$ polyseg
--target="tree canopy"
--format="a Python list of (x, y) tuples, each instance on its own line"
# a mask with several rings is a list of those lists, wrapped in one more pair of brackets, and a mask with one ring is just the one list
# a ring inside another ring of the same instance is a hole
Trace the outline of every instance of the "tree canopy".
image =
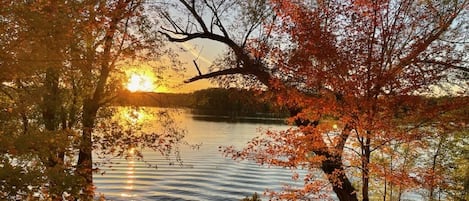
[[(398, 186), (400, 195), (405, 189), (423, 187), (436, 177), (437, 173), (421, 163), (410, 164), (409, 151), (435, 149), (424, 141), (442, 135), (450, 135), (467, 130), (467, 118), (453, 113), (467, 110), (467, 79), (458, 75), (468, 73), (466, 46), (467, 42), (467, 0), (445, 1), (412, 1), (408, 0), (356, 1), (229, 1), (180, 1), (174, 8), (186, 15), (176, 15), (168, 11), (162, 13), (168, 22), (161, 32), (172, 42), (183, 42), (198, 39), (208, 39), (222, 43), (228, 47), (227, 52), (212, 69), (209, 73), (196, 75), (186, 81), (191, 82), (202, 79), (219, 78), (230, 81), (234, 75), (240, 75), (245, 79), (233, 79), (239, 83), (257, 87), (259, 83), (275, 94), (277, 102), (289, 108), (291, 115), (290, 122), (298, 127), (279, 132), (269, 132), (251, 141), (244, 149), (226, 148), (225, 154), (236, 159), (251, 159), (263, 164), (294, 168), (321, 169), (330, 186), (315, 178), (316, 174), (305, 175), (304, 189), (290, 189), (274, 196), (284, 199), (312, 199), (324, 188), (331, 188), (340, 200), (369, 200), (371, 195), (384, 194), (384, 199), (397, 196), (386, 186)], [(460, 97), (436, 99), (427, 98), (424, 94), (436, 95), (432, 88), (443, 85), (450, 86), (440, 90)], [(360, 175), (360, 181), (350, 180), (356, 174)], [(433, 197), (434, 185), (427, 194)], [(380, 188), (384, 185), (384, 193)]]
[(155, 132), (135, 135), (124, 127), (110, 121), (109, 115), (114, 110), (108, 106), (122, 88), (124, 79), (123, 68), (128, 62), (135, 61), (141, 62), (158, 60), (166, 50), (161, 37), (155, 33), (156, 21), (147, 17), (152, 10), (145, 10), (144, 1), (136, 0), (108, 0), (106, 1), (0, 1), (0, 151), (0, 199), (32, 199), (31, 195), (38, 195), (43, 199), (50, 200), (74, 199), (91, 200), (93, 196), (92, 176), (98, 167), (93, 158), (93, 153), (98, 156), (106, 155), (123, 156), (129, 148), (141, 146), (150, 147), (164, 154), (170, 154), (171, 147), (182, 139), (184, 133), (176, 128), (166, 114), (161, 114), (158, 119), (166, 128)]
[(468, 0), (318, 0), (308, 1), (286, 0), (154, 0), (98, 0), (94, 1), (0, 1), (0, 199), (18, 196), (25, 200), (37, 192), (45, 199), (93, 199), (93, 154), (125, 156), (126, 150), (136, 146), (149, 147), (163, 154), (171, 154), (172, 146), (182, 141), (183, 133), (163, 111), (159, 114), (162, 131), (133, 135), (132, 131), (108, 119), (113, 110), (110, 106), (122, 89), (123, 69), (129, 62), (155, 60), (168, 53), (171, 61), (176, 56), (166, 49), (165, 41), (178, 43), (201, 39), (223, 43), (227, 48), (206, 74), (202, 73), (194, 61), (199, 74), (187, 79), (186, 83), (213, 78), (225, 87), (239, 86), (268, 91), (269, 97), (290, 113), (289, 123), (296, 126), (280, 132), (268, 131), (250, 141), (245, 148), (225, 147), (224, 154), (237, 160), (248, 159), (264, 164), (289, 168), (304, 168), (311, 172), (304, 176), (304, 187), (271, 193), (275, 198), (292, 200), (322, 198), (332, 190), (340, 200), (369, 200), (381, 195), (384, 200), (400, 198), (405, 191), (419, 189), (431, 200), (441, 193), (449, 198), (468, 199), (467, 161), (468, 99), (468, 71), (467, 39)]

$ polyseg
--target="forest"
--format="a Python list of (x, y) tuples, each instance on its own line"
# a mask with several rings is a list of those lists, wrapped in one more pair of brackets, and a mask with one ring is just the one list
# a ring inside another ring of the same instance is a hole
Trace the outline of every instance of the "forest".
[[(226, 146), (220, 149), (224, 157), (237, 161), (248, 161), (272, 167), (308, 171), (306, 175), (292, 174), (292, 178), (302, 183), (300, 187), (286, 187), (281, 191), (268, 193), (261, 199), (280, 200), (324, 200), (333, 196), (342, 201), (401, 200), (402, 194), (409, 191), (417, 191), (427, 200), (469, 200), (469, 37), (469, 0), (228, 0), (94, 0), (20, 1), (0, 0), (0, 200), (92, 200), (105, 198), (95, 192), (93, 175), (100, 173), (96, 159), (107, 156), (126, 158), (131, 148), (138, 147), (168, 157), (178, 152), (177, 146), (184, 143), (185, 132), (167, 112), (158, 112), (158, 130), (139, 133), (111, 120), (117, 105), (135, 104), (151, 105), (159, 101), (164, 107), (182, 106), (200, 109), (226, 108), (243, 113), (261, 112), (288, 115), (286, 122), (290, 127), (284, 130), (265, 130), (242, 147)], [(125, 84), (129, 80), (128, 69), (142, 69), (147, 65), (158, 78), (154, 84), (171, 83), (175, 74), (184, 77), (182, 85), (207, 80), (229, 90), (209, 89), (181, 95), (162, 95), (126, 91)], [(205, 47), (219, 55), (210, 64), (202, 63), (201, 50), (186, 62), (182, 60), (185, 45), (218, 43), (223, 49)], [(232, 88), (253, 90), (248, 92)]]
[(218, 88), (210, 88), (188, 93), (165, 93), (143, 92), (133, 92), (125, 91), (117, 97), (114, 103), (118, 106), (143, 106), (152, 107), (175, 108), (182, 108), (191, 109), (194, 113), (212, 115), (246, 116), (274, 117), (284, 118), (288, 116), (288, 112), (286, 108), (282, 108), (273, 101), (269, 97), (265, 92), (257, 92), (233, 88), (228, 89)]

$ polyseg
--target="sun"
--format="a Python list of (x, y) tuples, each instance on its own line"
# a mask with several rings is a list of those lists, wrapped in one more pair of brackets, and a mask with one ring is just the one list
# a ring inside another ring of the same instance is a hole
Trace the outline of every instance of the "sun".
[(151, 92), (155, 90), (154, 81), (153, 77), (144, 74), (132, 73), (129, 77), (129, 79), (126, 87), (129, 91), (134, 92), (140, 91), (143, 92)]
[(166, 83), (163, 79), (161, 74), (157, 76), (150, 66), (143, 65), (138, 65), (138, 67), (126, 67), (123, 71), (127, 80), (123, 83), (123, 87), (127, 89), (128, 91), (133, 92), (148, 92), (163, 93), (167, 93), (170, 91), (165, 84)]

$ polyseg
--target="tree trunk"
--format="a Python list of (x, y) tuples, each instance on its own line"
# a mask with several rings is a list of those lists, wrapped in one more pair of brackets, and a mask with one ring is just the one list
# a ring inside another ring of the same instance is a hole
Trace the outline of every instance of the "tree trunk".
[(341, 159), (333, 158), (335, 159), (328, 159), (322, 163), (321, 168), (327, 176), (329, 181), (333, 185), (333, 190), (336, 194), (340, 201), (358, 201), (355, 188), (353, 186), (345, 173), (345, 171), (343, 168)]
[[(59, 67), (51, 66), (46, 71), (46, 75), (44, 83), (44, 90), (42, 106), (42, 117), (44, 122), (44, 126), (47, 131), (56, 132), (59, 130), (59, 117), (61, 113), (58, 108), (62, 105), (62, 101), (60, 97), (59, 80), (60, 76), (58, 71)], [(64, 158), (64, 152), (53, 144), (49, 144), (49, 154), (50, 154), (46, 160), (48, 168), (53, 168), (59, 165), (63, 164)], [(62, 199), (60, 190), (59, 192), (55, 191), (56, 186), (60, 183), (60, 179), (55, 179), (52, 177), (49, 181), (49, 187), (52, 200), (60, 200)]]
[[(326, 175), (333, 188), (333, 189), (340, 201), (358, 201), (356, 194), (356, 190), (353, 186), (345, 173), (344, 164), (343, 166), (342, 160), (343, 146), (346, 140), (349, 133), (349, 128), (344, 128), (345, 133), (342, 133), (342, 143), (339, 143), (335, 148), (340, 150), (339, 154), (331, 152), (327, 149), (323, 149), (327, 146), (323, 141), (318, 139), (318, 142), (322, 144), (321, 148), (311, 150), (317, 155), (323, 156), (327, 159), (321, 163), (321, 169)], [(298, 127), (303, 126), (308, 126), (315, 127), (319, 124), (318, 120), (310, 121), (312, 120), (296, 118), (295, 123)], [(289, 108), (290, 116), (296, 116), (301, 110), (300, 108)]]
[(84, 102), (82, 119), (83, 123), (83, 131), (81, 140), (80, 145), (79, 156), (77, 166), (77, 174), (81, 176), (84, 180), (83, 186), (84, 200), (92, 200), (94, 195), (93, 178), (93, 171), (92, 148), (92, 134), (95, 120), (98, 108), (98, 104), (93, 101), (89, 99)]
[(398, 189), (398, 201), (401, 201), (402, 191), (402, 185), (401, 183)]
[[(383, 180), (384, 178), (383, 185), (383, 196), (382, 194), (383, 201), (386, 201), (387, 200), (388, 186), (388, 181), (387, 177), (388, 173), (385, 165), (383, 165), (384, 176)], [(385, 159), (385, 157), (382, 152), (381, 154), (381, 158), (382, 157), (384, 161)], [(392, 199), (390, 200), (392, 201)]]
[(384, 188), (383, 201), (386, 201), (387, 193), (387, 182), (385, 178), (384, 184)]
[(444, 136), (441, 136), (439, 140), (437, 148), (433, 156), (432, 165), (432, 174), (430, 178), (429, 196), (429, 200), (431, 201), (435, 200), (434, 197), (435, 197), (434, 193), (435, 189), (435, 179), (434, 175), (435, 173), (438, 160), (438, 156), (440, 155), (441, 147), (445, 140)]
[[(390, 196), (389, 196), (391, 201), (393, 200), (393, 184), (390, 180), (389, 184), (390, 182), (389, 192), (390, 190)], [(392, 167), (393, 162), (392, 155), (390, 155), (390, 173), (392, 176), (393, 172), (393, 167), (392, 169), (393, 165)]]
[(21, 114), (22, 121), (20, 122), (22, 122), (23, 134), (26, 134), (28, 132), (29, 126), (29, 121), (28, 117), (26, 113), (22, 111)]
[(60, 100), (59, 87), (59, 75), (58, 70), (53, 68), (55, 67), (51, 67), (47, 69), (46, 73), (45, 84), (44, 82), (45, 93), (43, 96), (43, 103), (42, 114), (44, 121), (45, 128), (50, 131), (55, 131), (58, 127), (58, 120), (59, 112), (58, 108), (59, 108), (61, 104)]
[[(58, 109), (62, 103), (60, 99), (59, 84), (59, 73), (55, 67), (49, 67), (46, 71), (46, 75), (44, 85), (44, 89), (45, 93), (43, 95), (42, 112), (42, 116), (44, 123), (45, 129), (48, 131), (58, 131), (59, 110)], [(53, 167), (57, 165), (57, 164), (61, 162), (59, 156), (59, 150), (53, 149), (53, 147), (50, 151), (50, 155), (48, 159), (48, 166)]]
[(369, 192), (368, 194), (369, 188), (369, 165), (371, 154), (370, 145), (371, 141), (369, 137), (367, 137), (365, 141), (365, 144), (363, 148), (363, 155), (364, 157), (362, 163), (362, 195), (363, 201), (369, 201)]

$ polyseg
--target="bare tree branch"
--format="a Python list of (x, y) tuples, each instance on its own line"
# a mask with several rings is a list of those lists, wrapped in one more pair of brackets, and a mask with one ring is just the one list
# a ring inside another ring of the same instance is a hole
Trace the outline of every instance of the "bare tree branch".
[(188, 4), (185, 0), (180, 0), (180, 1), (191, 13), (197, 21), (203, 30), (205, 32), (209, 32), (207, 27), (201, 16), (199, 15), (195, 9), (195, 1), (192, 1), (192, 6)]
[(219, 17), (217, 9), (214, 5), (210, 5), (207, 1), (208, 0), (204, 0), (204, 1), (207, 6), (212, 12), (216, 20), (215, 19), (215, 24), (223, 34), (225, 37), (229, 37), (229, 36)]
[(249, 73), (246, 69), (240, 68), (229, 68), (231, 69), (226, 69), (205, 74), (193, 77), (189, 79), (184, 81), (186, 83), (190, 83), (198, 80), (212, 78), (223, 75), (243, 74), (249, 74)]
[(432, 64), (446, 66), (446, 67), (458, 70), (468, 73), (469, 73), (469, 68), (467, 67), (459, 66), (449, 63), (443, 61), (431, 60), (416, 60), (416, 62), (430, 64)]
[(193, 62), (198, 72), (199, 76), (202, 76), (202, 74), (195, 60), (193, 60)]
[[(203, 75), (200, 71), (199, 75), (186, 81), (186, 83), (201, 79), (210, 78), (215, 76), (240, 73), (245, 75), (250, 74), (257, 77), (259, 81), (267, 86), (270, 84), (269, 81), (272, 77), (265, 66), (250, 54), (244, 47), (238, 44), (229, 36), (228, 31), (223, 25), (221, 21), (220, 14), (224, 11), (221, 8), (222, 4), (230, 1), (221, 1), (217, 5), (206, 0), (202, 1), (209, 9), (213, 15), (212, 18), (210, 30), (207, 28), (207, 24), (203, 20), (201, 16), (196, 10), (194, 1), (180, 0), (180, 1), (184, 6), (192, 15), (194, 19), (194, 23), (198, 24), (198, 27), (202, 27), (203, 31), (199, 31), (191, 32), (187, 30), (186, 31), (182, 31), (174, 20), (167, 16), (165, 18), (173, 28), (172, 30), (162, 27), (158, 32), (167, 38), (171, 42), (185, 42), (197, 39), (209, 39), (227, 45), (233, 52), (239, 65), (237, 67), (219, 71)], [(215, 33), (212, 29), (213, 25), (219, 28), (222, 33)], [(259, 21), (255, 23), (259, 25)]]
[[(179, 28), (179, 25), (172, 20), (171, 19), (171, 18), (167, 12), (162, 12), (162, 14), (161, 14), (163, 18), (164, 18), (170, 23), (174, 30), (176, 30), (176, 32), (183, 32), (183, 30), (180, 26)], [(165, 30), (168, 31), (170, 30)]]

